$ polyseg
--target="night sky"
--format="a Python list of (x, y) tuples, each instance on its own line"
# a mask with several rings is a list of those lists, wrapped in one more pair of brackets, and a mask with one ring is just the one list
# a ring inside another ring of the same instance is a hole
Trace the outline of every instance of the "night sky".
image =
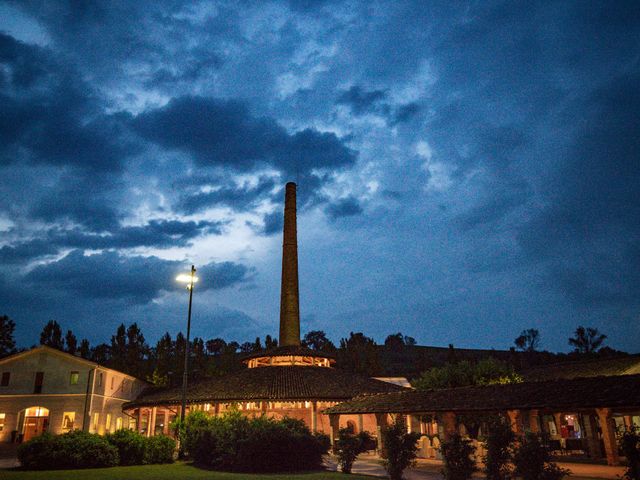
[(173, 335), (185, 327), (188, 294), (173, 278), (195, 262), (201, 280), (194, 293), (193, 334), (245, 341), (278, 332), (283, 184), (297, 181), (302, 332), (321, 328), (334, 340), (360, 330), (380, 341), (398, 330), (427, 345), (508, 349), (523, 328), (539, 328), (543, 349), (568, 351), (567, 339), (578, 325), (594, 326), (609, 336), (607, 346), (640, 352), (640, 3), (636, 2), (376, 2), (372, 1), (206, 2), (131, 2), (0, 2), (0, 312), (16, 320), (19, 345), (36, 344), (43, 325), (52, 318), (93, 343), (108, 341), (120, 323), (137, 322), (152, 344), (167, 330)]

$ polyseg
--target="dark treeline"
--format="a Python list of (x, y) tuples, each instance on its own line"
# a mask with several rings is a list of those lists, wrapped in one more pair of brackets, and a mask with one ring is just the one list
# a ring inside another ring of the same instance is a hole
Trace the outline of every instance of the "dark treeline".
[[(374, 339), (361, 332), (351, 332), (347, 338), (342, 338), (337, 346), (320, 330), (310, 331), (304, 335), (302, 342), (307, 348), (335, 355), (337, 367), (372, 376), (402, 376), (415, 379), (426, 370), (463, 361), (474, 362), (490, 357), (520, 370), (530, 366), (595, 355), (604, 356), (625, 354), (603, 345), (607, 337), (596, 329), (579, 326), (568, 341), (574, 352), (567, 354), (558, 354), (539, 350), (542, 344), (539, 331), (535, 329), (524, 330), (514, 341), (515, 347), (505, 351), (465, 349), (418, 346), (414, 338), (398, 333), (388, 335), (383, 345), (377, 344)], [(71, 330), (64, 330), (57, 321), (51, 320), (44, 327), (40, 335), (40, 343), (147, 380), (158, 386), (176, 386), (182, 383), (186, 339), (181, 331), (174, 338), (167, 332), (153, 345), (149, 345), (137, 323), (119, 325), (108, 343), (91, 345), (87, 339), (78, 339)], [(239, 358), (244, 354), (271, 350), (277, 347), (277, 339), (268, 335), (263, 339), (257, 337), (254, 342), (240, 343), (219, 338), (205, 339), (197, 337), (190, 341), (189, 376), (192, 381), (236, 371), (244, 367)], [(5, 315), (0, 317), (0, 357), (17, 352), (14, 338), (15, 322)]]

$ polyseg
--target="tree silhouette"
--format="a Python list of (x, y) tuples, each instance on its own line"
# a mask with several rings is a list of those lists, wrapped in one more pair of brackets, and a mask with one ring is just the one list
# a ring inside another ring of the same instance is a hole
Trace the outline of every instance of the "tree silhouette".
[(74, 356), (77, 350), (77, 339), (76, 337), (71, 330), (68, 330), (65, 337), (66, 351)]
[(568, 343), (575, 348), (575, 353), (587, 354), (594, 353), (598, 351), (604, 342), (607, 336), (601, 333), (595, 328), (579, 326), (575, 331), (574, 336), (568, 339)]
[(88, 340), (86, 339), (82, 339), (79, 346), (78, 351), (78, 352), (82, 358), (86, 359), (90, 359), (91, 357), (91, 353), (90, 344)]
[(61, 328), (59, 324), (54, 320), (50, 320), (45, 326), (42, 331), (40, 335), (40, 344), (61, 350), (64, 350), (64, 341)]
[(4, 316), (0, 316), (0, 357), (2, 357), (16, 352), (16, 346), (14, 336), (15, 326), (15, 322), (6, 315), (2, 315)]
[(540, 335), (538, 330), (531, 328), (532, 329), (523, 330), (519, 336), (514, 340), (515, 345), (521, 350), (527, 352), (532, 352), (537, 351), (540, 346)]
[(335, 346), (327, 337), (325, 332), (320, 330), (314, 330), (306, 333), (303, 338), (302, 344), (306, 347), (315, 350), (328, 352), (335, 351)]

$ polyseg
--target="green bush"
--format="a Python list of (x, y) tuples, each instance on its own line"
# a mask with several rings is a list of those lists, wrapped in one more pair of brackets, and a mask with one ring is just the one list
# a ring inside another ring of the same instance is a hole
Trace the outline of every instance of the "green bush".
[(401, 480), (403, 471), (414, 464), (417, 454), (418, 447), (417, 442), (420, 436), (418, 433), (407, 433), (405, 423), (401, 417), (398, 417), (394, 423), (388, 427), (382, 429), (382, 435), (385, 457), (382, 462), (391, 480)]
[(366, 451), (368, 446), (371, 441), (371, 437), (368, 433), (363, 431), (358, 434), (354, 434), (350, 428), (344, 428), (339, 430), (338, 438), (336, 441), (335, 450), (339, 465), (342, 472), (347, 474), (351, 473), (352, 467), (358, 455)]
[(475, 449), (470, 440), (462, 438), (459, 434), (455, 433), (448, 441), (442, 443), (440, 449), (442, 453), (444, 462), (444, 467), (442, 474), (446, 480), (468, 480), (477, 469), (475, 460), (473, 456)]
[(484, 444), (486, 451), (483, 461), (485, 465), (484, 471), (488, 480), (509, 480), (511, 473), (510, 461), (512, 453), (511, 449), (515, 436), (508, 422), (502, 417), (495, 417), (487, 422), (489, 430), (484, 440)]
[(147, 438), (139, 433), (132, 430), (121, 429), (105, 437), (109, 443), (118, 449), (120, 461), (119, 465), (139, 465), (144, 463), (145, 459), (145, 451), (147, 444)]
[(162, 435), (158, 435), (146, 439), (146, 446), (144, 458), (144, 463), (151, 464), (159, 464), (172, 463), (174, 460), (174, 454), (176, 447), (176, 441), (169, 437)]
[(189, 418), (185, 419), (185, 449), (196, 464), (221, 470), (243, 472), (267, 472), (320, 469), (323, 454), (327, 453), (327, 447), (321, 437), (312, 434), (302, 421), (290, 419), (278, 421), (264, 416), (256, 418), (248, 418), (237, 412), (230, 412), (221, 417), (202, 418), (202, 417)]
[(534, 433), (528, 432), (520, 442), (513, 456), (513, 461), (515, 468), (514, 474), (520, 477), (524, 480), (561, 480), (565, 475), (570, 475), (570, 471), (559, 467), (555, 464), (551, 462), (551, 456), (544, 438)]
[(630, 480), (640, 480), (640, 428), (633, 426), (624, 431), (619, 440), (621, 450), (627, 461), (627, 466), (623, 478)]
[(118, 450), (103, 437), (96, 434), (91, 434), (81, 431), (73, 431), (62, 435), (55, 436), (48, 434), (44, 434), (29, 441), (19, 446), (18, 451), (18, 458), (23, 467), (27, 469), (69, 469), (109, 467), (118, 465), (119, 459)]

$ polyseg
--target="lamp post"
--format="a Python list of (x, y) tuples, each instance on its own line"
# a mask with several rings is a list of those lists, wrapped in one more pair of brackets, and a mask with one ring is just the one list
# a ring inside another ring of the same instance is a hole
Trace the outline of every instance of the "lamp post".
[(186, 282), (189, 293), (189, 301), (188, 310), (187, 327), (185, 351), (181, 404), (181, 411), (180, 415), (181, 425), (184, 422), (186, 409), (186, 398), (188, 374), (188, 364), (190, 341), (190, 327), (191, 321), (192, 301), (194, 284), (198, 279), (195, 275), (196, 269), (194, 265), (192, 265), (190, 274), (181, 274), (176, 277), (176, 280), (182, 282)]

